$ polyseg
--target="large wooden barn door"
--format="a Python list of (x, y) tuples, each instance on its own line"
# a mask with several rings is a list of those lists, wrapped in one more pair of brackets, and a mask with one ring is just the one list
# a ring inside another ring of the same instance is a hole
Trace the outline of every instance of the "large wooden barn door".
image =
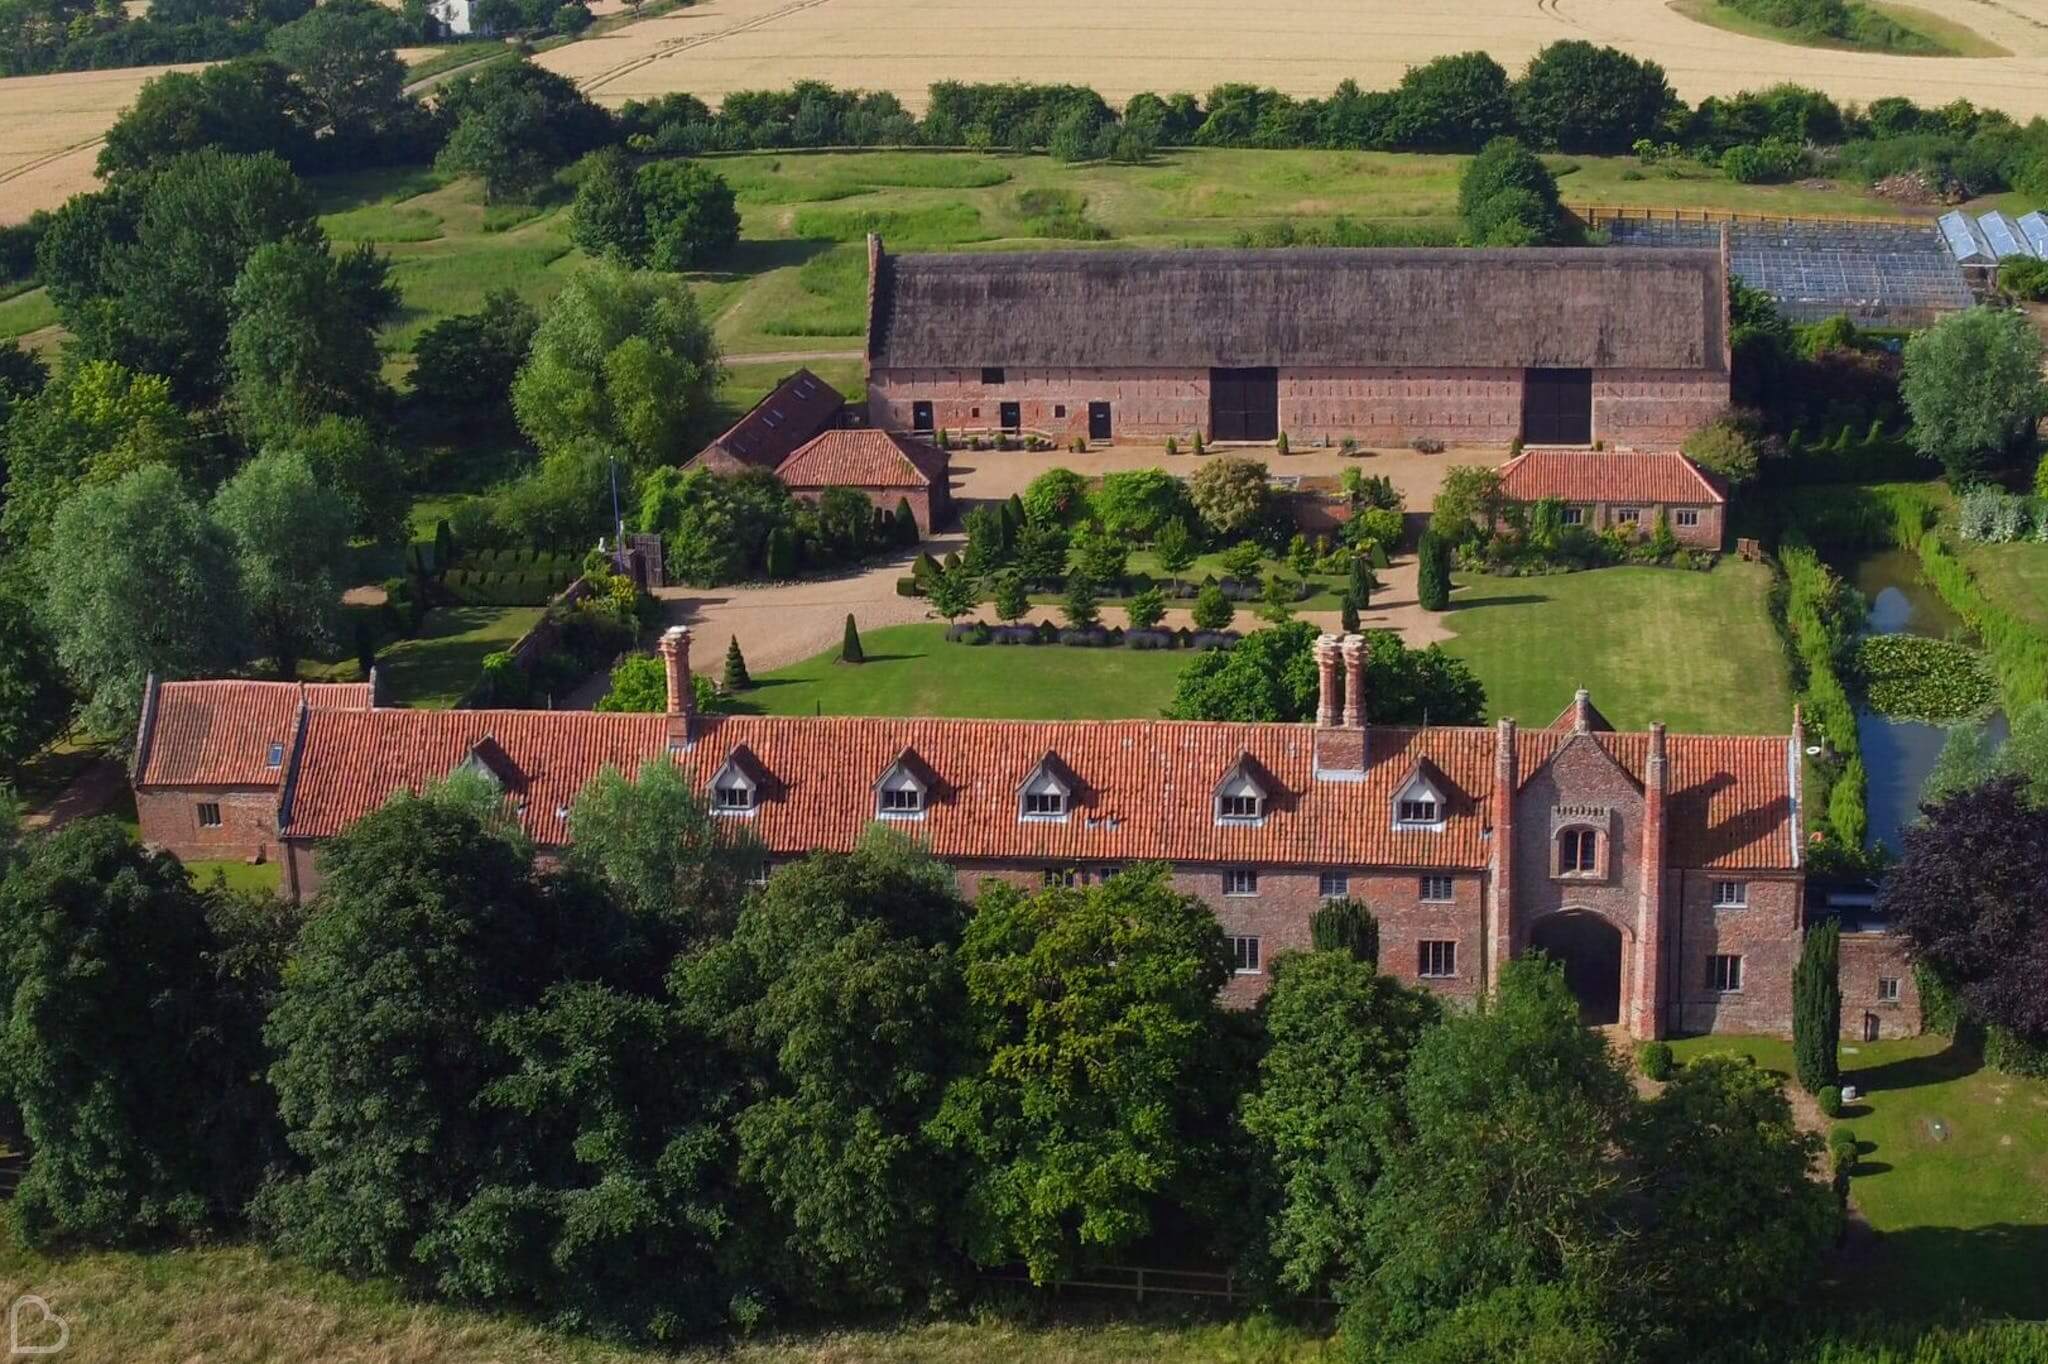
[(1584, 445), (1592, 442), (1592, 373), (1586, 369), (1533, 369), (1526, 372), (1524, 405), (1523, 436), (1525, 443), (1533, 445)]
[(1278, 381), (1276, 368), (1252, 368), (1248, 369), (1211, 369), (1210, 374), (1210, 417), (1211, 439), (1221, 441), (1268, 441), (1276, 439), (1278, 432)]

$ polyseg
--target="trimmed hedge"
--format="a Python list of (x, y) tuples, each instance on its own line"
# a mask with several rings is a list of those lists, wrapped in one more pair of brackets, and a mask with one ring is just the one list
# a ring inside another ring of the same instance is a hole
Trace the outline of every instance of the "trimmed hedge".
[(1243, 637), (1236, 631), (1206, 631), (1154, 629), (1146, 630), (1095, 627), (1087, 629), (1062, 628), (1051, 622), (990, 625), (979, 620), (949, 626), (945, 638), (950, 642), (972, 645), (1058, 645), (1088, 648), (1128, 648), (1140, 650), (1187, 649), (1202, 651), (1233, 648)]

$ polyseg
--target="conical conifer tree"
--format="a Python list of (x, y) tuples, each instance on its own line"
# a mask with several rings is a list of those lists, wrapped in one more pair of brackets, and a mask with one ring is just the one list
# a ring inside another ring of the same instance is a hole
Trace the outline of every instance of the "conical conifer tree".
[(735, 634), (730, 639), (728, 650), (724, 662), (722, 679), (724, 690), (730, 693), (750, 689), (753, 684)]
[(854, 615), (848, 612), (845, 622), (840, 662), (858, 664), (865, 662), (864, 654)]

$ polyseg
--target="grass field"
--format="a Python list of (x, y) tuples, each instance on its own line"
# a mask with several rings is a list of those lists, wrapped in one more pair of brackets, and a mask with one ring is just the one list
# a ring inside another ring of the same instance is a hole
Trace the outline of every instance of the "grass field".
[[(736, 1344), (673, 1352), (615, 1347), (494, 1316), (407, 1301), (388, 1287), (317, 1273), (242, 1246), (143, 1254), (102, 1252), (55, 1259), (22, 1250), (0, 1222), (0, 1295), (38, 1294), (71, 1328), (63, 1364), (258, 1364), (287, 1359), (318, 1360), (325, 1364), (1117, 1364), (1135, 1359), (1174, 1364), (1282, 1364), (1328, 1358), (1315, 1334), (1266, 1319), (1219, 1323), (1167, 1307), (1110, 1316), (1083, 1308), (1057, 1319), (1026, 1305), (1013, 1317), (991, 1313), (971, 1320), (886, 1324), (807, 1335), (773, 1335)], [(51, 1343), (25, 1331), (23, 1344)]]
[(837, 662), (837, 648), (790, 667), (756, 676), (756, 688), (742, 696), (745, 709), (766, 714), (984, 717), (1028, 719), (1096, 719), (1157, 716), (1171, 698), (1177, 674), (1192, 654), (1186, 652), (951, 644), (944, 641), (945, 626), (926, 624), (877, 628), (861, 635), (867, 662), (856, 667)]
[(238, 860), (224, 861), (195, 860), (183, 863), (196, 883), (202, 886), (210, 885), (217, 876), (229, 890), (278, 892), (281, 882), (281, 866), (275, 862), (252, 864)]
[(1296, 95), (1323, 95), (1347, 77), (1369, 89), (1393, 86), (1407, 68), (1446, 53), (1483, 49), (1514, 72), (1546, 44), (1566, 38), (1613, 45), (1664, 64), (1678, 93), (1689, 100), (1794, 80), (1864, 104), (1883, 94), (1907, 93), (1931, 106), (1964, 96), (2025, 117), (2048, 110), (2040, 58), (2048, 55), (2048, 2), (2023, 0), (1965, 6), (1959, 21), (2016, 56), (1930, 63), (1890, 54), (1800, 48), (1701, 24), (1658, 0), (1460, 0), (1420, 7), (1397, 0), (1272, 0), (1264, 5), (1185, 5), (1166, 0), (1132, 0), (1110, 7), (1084, 0), (1023, 0), (1000, 6), (954, 4), (935, 13), (925, 0), (835, 0), (831, 5), (770, 0), (707, 0), (665, 19), (641, 22), (606, 42), (582, 42), (544, 56), (541, 62), (575, 79), (595, 98), (611, 105), (682, 89), (714, 103), (732, 90), (782, 87), (800, 77), (893, 92), (920, 108), (932, 80), (1001, 81), (1020, 77), (1019, 55), (1029, 53), (1034, 70), (1095, 87), (1118, 102), (1141, 90), (1200, 92), (1230, 80), (1268, 85)]
[(429, 611), (420, 635), (388, 645), (379, 658), (379, 676), (389, 704), (419, 708), (451, 708), (479, 679), (484, 657), (516, 642), (544, 613), (537, 607), (446, 606)]
[(1703, 734), (1784, 733), (1790, 721), (1792, 699), (1782, 651), (1772, 630), (1766, 600), (1771, 578), (1764, 567), (1726, 560), (1710, 573), (1648, 568), (1616, 568), (1548, 577), (1508, 578), (1461, 574), (1446, 623), (1457, 635), (1443, 647), (1468, 663), (1486, 686), (1489, 717), (1512, 716), (1525, 725), (1545, 725), (1570, 701), (1574, 688), (1585, 685), (1604, 714), (1621, 730), (1640, 730), (1656, 719), (1677, 731)]
[(1673, 0), (1672, 8), (1684, 16), (1732, 33), (1825, 50), (1854, 51), (1904, 50), (1909, 55), (1979, 58), (2012, 56), (2012, 52), (1957, 21), (1919, 7), (1859, 0), (1865, 7), (1918, 36), (1926, 46), (1909, 49), (1885, 49), (1851, 39), (1812, 37), (1756, 19), (1718, 0)]
[[(1852, 1181), (1852, 1199), (1881, 1237), (1875, 1252), (1847, 1283), (1856, 1306), (1895, 1311), (1904, 1304), (2041, 1318), (2048, 1309), (2048, 1170), (2048, 1085), (1983, 1070), (1975, 1053), (1936, 1035), (1870, 1044), (1845, 1044), (1841, 1058), (1845, 1081), (1865, 1092), (1840, 1120), (1860, 1138), (1862, 1157)], [(1792, 1073), (1790, 1043), (1774, 1038), (1699, 1037), (1673, 1044), (1681, 1060), (1712, 1052), (1746, 1053), (1768, 1069)]]
[(2048, 544), (2038, 541), (2003, 544), (1978, 544), (1957, 541), (1957, 551), (1990, 599), (2044, 630), (2048, 630)]

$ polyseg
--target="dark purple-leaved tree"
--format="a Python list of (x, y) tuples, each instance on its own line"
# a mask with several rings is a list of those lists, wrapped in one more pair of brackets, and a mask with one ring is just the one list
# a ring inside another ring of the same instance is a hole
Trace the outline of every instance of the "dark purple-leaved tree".
[(1904, 855), (1886, 878), (1877, 906), (1908, 941), (1912, 955), (1957, 988), (1972, 1015), (2031, 1039), (2048, 1038), (2048, 809), (2031, 805), (2019, 778), (2008, 775), (1924, 806), (1925, 819), (1903, 833)]

